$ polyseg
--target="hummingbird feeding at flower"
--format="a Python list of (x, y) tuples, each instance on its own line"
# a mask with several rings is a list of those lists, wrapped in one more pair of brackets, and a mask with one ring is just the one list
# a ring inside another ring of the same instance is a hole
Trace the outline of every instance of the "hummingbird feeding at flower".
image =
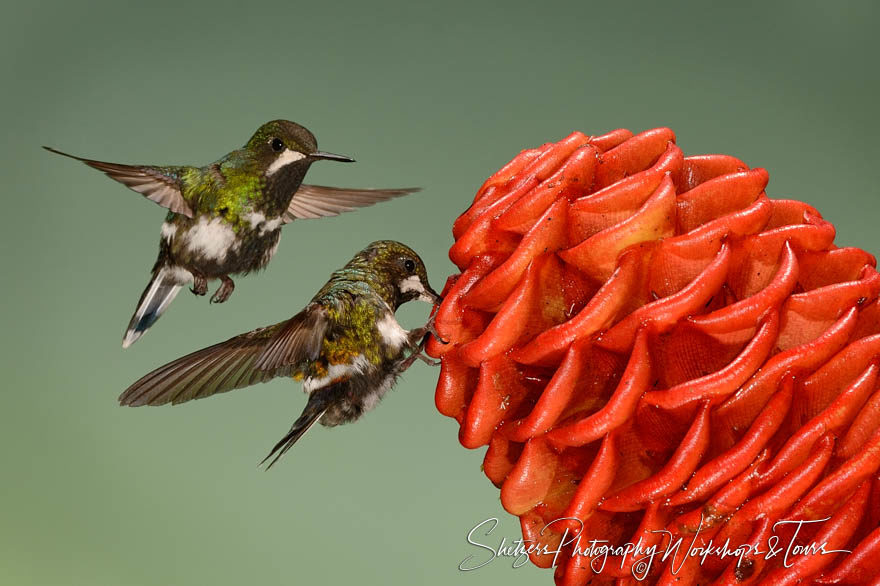
[(121, 394), (120, 404), (130, 406), (176, 404), (286, 376), (302, 381), (304, 390), (309, 396), (306, 407), (289, 431), (273, 448), (263, 462), (270, 459), (269, 468), (317, 422), (329, 427), (355, 421), (374, 407), (393, 386), (398, 376), (418, 358), (431, 362), (421, 354), (428, 333), (435, 334), (432, 317), (424, 327), (406, 331), (397, 321), (395, 313), (401, 304), (418, 299), (435, 305), (442, 299), (430, 286), (423, 261), (411, 248), (398, 242), (385, 240), (371, 243), (342, 268), (334, 272), (327, 283), (303, 310), (284, 322), (251, 331), (177, 359), (144, 376)]
[(191, 292), (201, 296), (207, 294), (208, 280), (221, 279), (221, 284), (210, 299), (212, 303), (223, 303), (235, 289), (230, 275), (247, 274), (265, 267), (278, 249), (281, 226), (297, 219), (327, 217), (414, 192), (417, 188), (389, 189), (351, 189), (302, 184), (304, 177), (312, 163), (321, 160), (353, 162), (351, 157), (318, 151), (315, 136), (301, 125), (285, 120), (275, 120), (262, 125), (244, 146), (203, 167), (175, 166), (125, 165), (82, 158), (45, 147), (48, 151), (81, 161), (169, 210), (161, 229), (158, 257), (153, 267), (151, 280), (144, 291), (124, 335), (122, 345), (127, 348), (145, 333), (169, 306), (182, 286), (192, 283)]

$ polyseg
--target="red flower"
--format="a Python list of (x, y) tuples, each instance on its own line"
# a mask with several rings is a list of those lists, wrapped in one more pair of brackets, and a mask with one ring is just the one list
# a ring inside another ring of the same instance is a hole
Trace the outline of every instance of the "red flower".
[[(443, 361), (435, 399), (440, 412), (460, 422), (460, 442), (469, 449), (488, 445), (483, 471), (500, 488), (503, 507), (520, 518), (524, 537), (563, 551), (555, 560), (558, 584), (613, 583), (648, 571), (647, 582), (687, 584), (728, 583), (792, 584), (805, 577), (822, 584), (862, 584), (880, 575), (880, 312), (877, 301), (880, 283), (873, 256), (859, 249), (834, 247), (834, 229), (812, 206), (793, 200), (772, 200), (765, 195), (768, 173), (724, 155), (684, 157), (671, 130), (661, 127), (636, 135), (623, 129), (593, 138), (577, 132), (557, 143), (524, 151), (483, 183), (470, 208), (455, 221), (450, 256), (462, 273), (449, 279), (435, 323), (447, 346), (432, 341), (428, 350)], [(592, 539), (620, 545), (642, 539), (642, 547), (657, 545), (661, 553), (646, 566), (634, 555), (610, 556), (599, 573), (584, 553)], [(731, 550), (747, 543), (757, 547), (742, 559), (717, 555), (687, 557), (688, 548), (727, 541)], [(770, 555), (768, 543), (852, 550), (851, 554), (811, 552)], [(554, 555), (531, 555), (536, 566), (551, 567)], [(660, 557), (680, 537), (684, 538), (677, 556)], [(776, 521), (824, 520), (797, 526)]]

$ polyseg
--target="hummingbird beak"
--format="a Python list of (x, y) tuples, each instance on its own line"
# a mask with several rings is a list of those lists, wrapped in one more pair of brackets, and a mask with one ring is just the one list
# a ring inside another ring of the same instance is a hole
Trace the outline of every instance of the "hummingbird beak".
[(428, 302), (434, 305), (439, 305), (442, 301), (442, 297), (435, 291), (429, 285), (425, 284), (425, 295), (429, 298)]
[(340, 162), (356, 162), (353, 158), (343, 155), (336, 154), (320, 151), (314, 151), (310, 156), (315, 159), (324, 160), (328, 160)]

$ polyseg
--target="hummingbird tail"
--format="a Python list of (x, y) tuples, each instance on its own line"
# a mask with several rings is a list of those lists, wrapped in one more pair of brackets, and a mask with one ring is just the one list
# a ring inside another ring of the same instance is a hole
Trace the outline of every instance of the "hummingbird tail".
[(137, 309), (131, 319), (122, 342), (123, 348), (127, 348), (137, 340), (154, 324), (176, 296), (182, 285), (174, 270), (163, 267), (156, 272), (141, 296)]
[(313, 425), (319, 421), (329, 406), (329, 405), (321, 401), (313, 405), (311, 400), (301, 415), (294, 423), (286, 435), (273, 447), (271, 451), (260, 463), (261, 465), (269, 461), (266, 470), (270, 469)]

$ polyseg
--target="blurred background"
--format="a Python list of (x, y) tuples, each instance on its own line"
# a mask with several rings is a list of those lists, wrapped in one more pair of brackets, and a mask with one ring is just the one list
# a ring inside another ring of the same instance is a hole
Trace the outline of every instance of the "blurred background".
[[(398, 239), (420, 251), (438, 290), (454, 268), (447, 258), (452, 220), (467, 207), (481, 181), (522, 149), (561, 138), (576, 129), (595, 135), (621, 126), (637, 131), (663, 125), (673, 128), (686, 154), (726, 152), (770, 171), (770, 197), (799, 198), (819, 208), (838, 228), (838, 243), (880, 252), (878, 230), (878, 9), (875, 3), (782, 2), (738, 3), (448, 2), (214, 2), (6, 2), (0, 31), (3, 245), (2, 332), (0, 584), (93, 585), (360, 583), (367, 584), (551, 584), (551, 572), (498, 559), (477, 571), (462, 573), (457, 567), (469, 554), (484, 562), (487, 552), (466, 543), (468, 530), (489, 517), (502, 519), (486, 544), (519, 538), (519, 524), (501, 509), (498, 492), (479, 470), (484, 450), (467, 451), (457, 443), (457, 424), (437, 414), (432, 397), (438, 371), (417, 362), (378, 409), (353, 426), (314, 429), (270, 473), (256, 467), (306, 403), (298, 383), (284, 380), (177, 407), (123, 409), (115, 399), (135, 379), (170, 359), (239, 333), (289, 317), (357, 250), (376, 238)], [(313, 129), (323, 149), (355, 156), (357, 165), (315, 164), (309, 183), (375, 187), (424, 186), (423, 193), (333, 219), (298, 222), (286, 228), (277, 257), (264, 273), (238, 279), (236, 293), (223, 307), (183, 292), (164, 318), (134, 347), (123, 352), (119, 341), (154, 262), (163, 210), (85, 166), (45, 153), (40, 144), (114, 162), (204, 164), (243, 144), (261, 122), (289, 118)], [(428, 314), (425, 305), (406, 307), (401, 320), (412, 326)]]

